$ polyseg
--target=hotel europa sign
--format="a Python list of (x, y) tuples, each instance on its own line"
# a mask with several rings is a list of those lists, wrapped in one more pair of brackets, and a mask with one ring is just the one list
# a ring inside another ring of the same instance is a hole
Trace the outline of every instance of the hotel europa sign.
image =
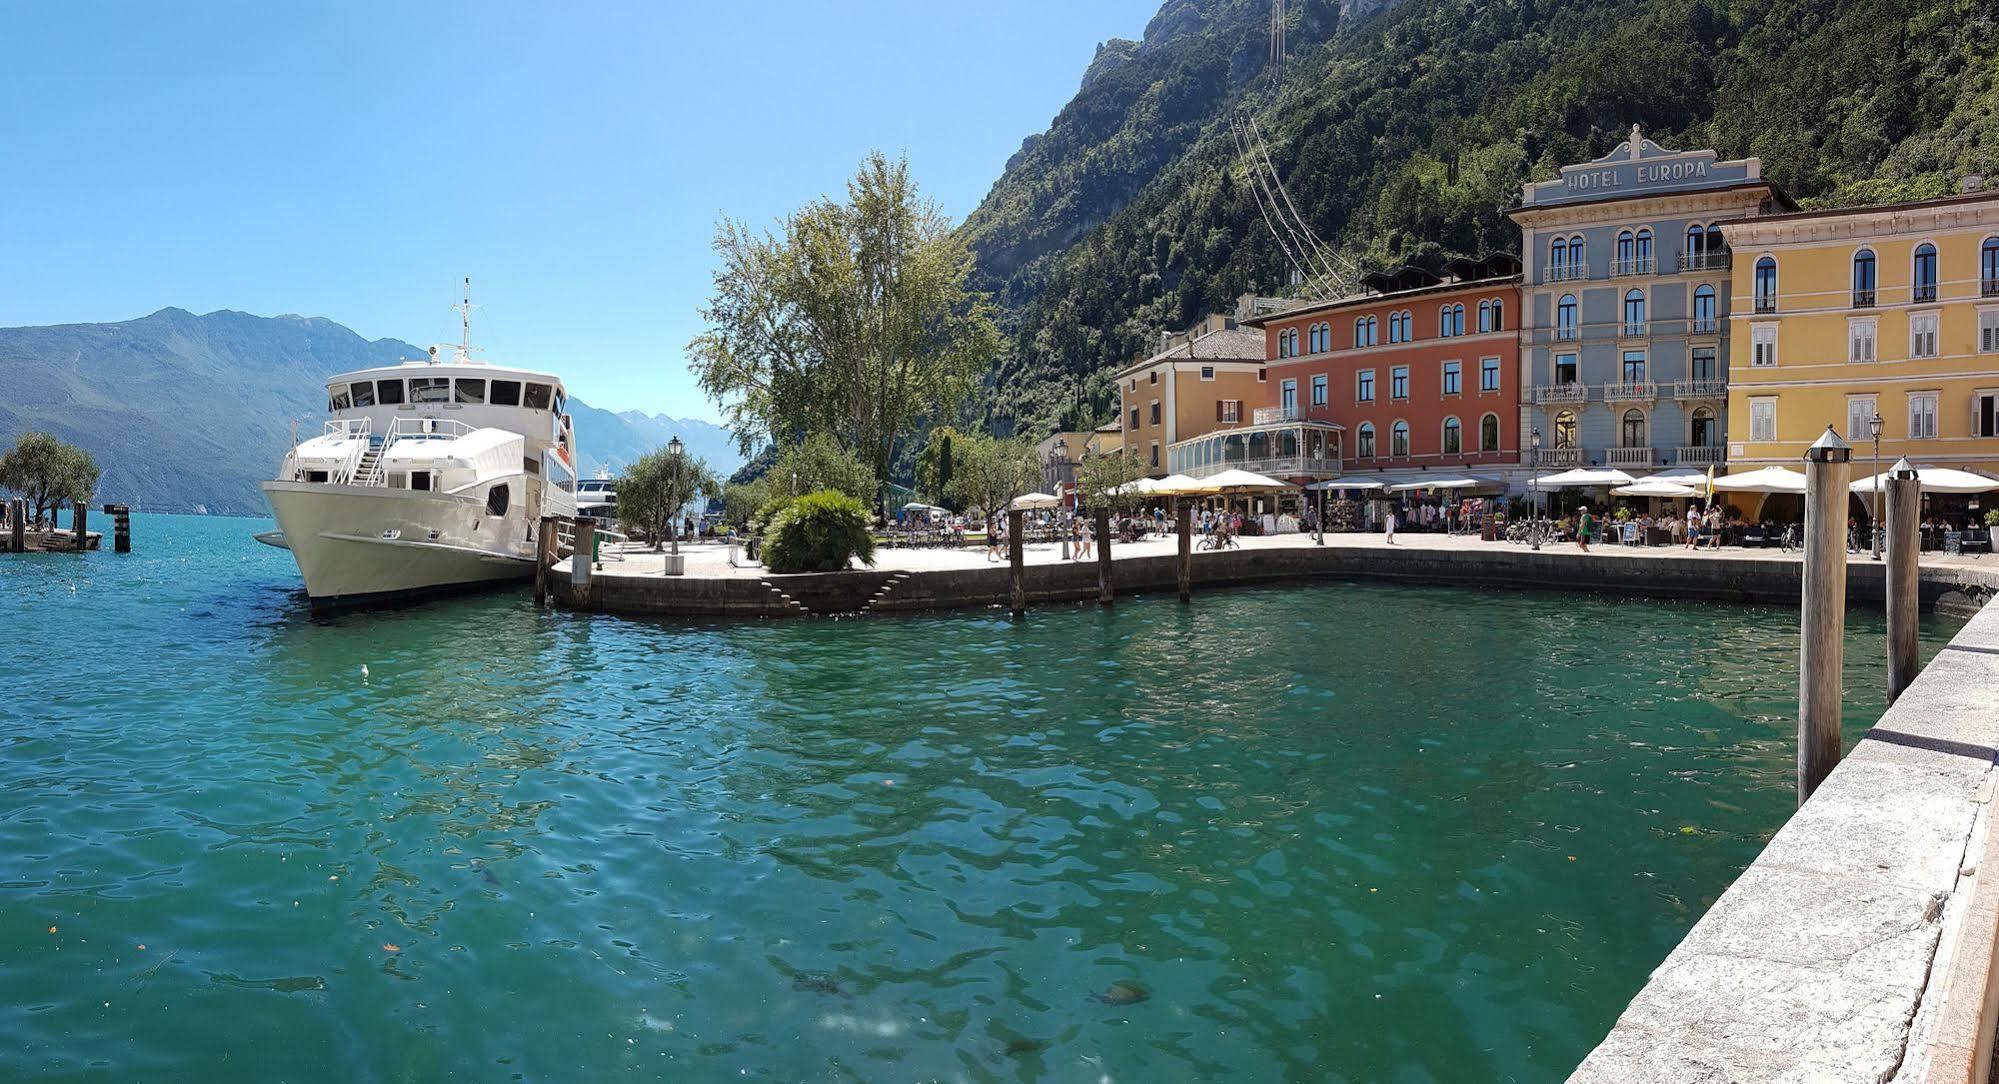
[(1704, 180), (1709, 177), (1710, 162), (1706, 157), (1688, 160), (1628, 163), (1610, 167), (1585, 167), (1563, 174), (1562, 183), (1567, 194), (1580, 194), (1642, 186)]

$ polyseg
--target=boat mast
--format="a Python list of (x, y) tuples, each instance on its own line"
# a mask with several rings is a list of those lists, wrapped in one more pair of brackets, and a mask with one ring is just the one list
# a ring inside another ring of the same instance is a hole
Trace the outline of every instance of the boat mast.
[(463, 280), (463, 296), (461, 302), (452, 308), (461, 314), (461, 341), (457, 352), (460, 361), (469, 361), (471, 349), (469, 334), (469, 315), (474, 307), (469, 298), (469, 276)]

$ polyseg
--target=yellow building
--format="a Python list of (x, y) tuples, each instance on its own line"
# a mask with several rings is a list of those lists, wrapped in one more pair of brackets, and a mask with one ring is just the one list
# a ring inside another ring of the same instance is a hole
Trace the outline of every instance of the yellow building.
[(1999, 190), (1919, 202), (1755, 217), (1721, 225), (1735, 260), (1732, 274), (1736, 309), (1731, 322), (1727, 462), (1734, 473), (1780, 464), (1797, 467), (1808, 445), (1830, 425), (1855, 447), (1855, 478), (1872, 474), (1871, 419), (1879, 413), (1883, 469), (1905, 454), (1915, 464), (1999, 473)]

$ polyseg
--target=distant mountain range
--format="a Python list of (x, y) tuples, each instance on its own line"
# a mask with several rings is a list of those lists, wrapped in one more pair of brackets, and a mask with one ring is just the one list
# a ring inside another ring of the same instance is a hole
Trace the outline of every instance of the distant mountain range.
[[(324, 382), (339, 372), (424, 357), (423, 349), (394, 339), (369, 341), (330, 319), (220, 311), (198, 316), (175, 307), (137, 319), (113, 323), (0, 328), (0, 450), (24, 431), (41, 429), (91, 452), (103, 470), (99, 499), (126, 502), (145, 510), (261, 514), (266, 510), (256, 483), (274, 473), (296, 425), (301, 434), (318, 432), (325, 414)], [(601, 468), (614, 471), (676, 435), (724, 477), (743, 461), (727, 431), (705, 421), (600, 409), (571, 398), (585, 477)], [(560, 360), (523, 359), (524, 364), (560, 372)]]

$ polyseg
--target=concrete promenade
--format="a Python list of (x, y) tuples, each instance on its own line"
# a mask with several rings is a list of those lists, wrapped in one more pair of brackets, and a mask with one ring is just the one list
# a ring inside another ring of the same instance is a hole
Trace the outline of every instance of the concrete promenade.
[[(1243, 539), (1239, 549), (1194, 552), (1191, 566), (1196, 591), (1237, 584), (1321, 577), (1375, 578), (1449, 584), (1613, 591), (1645, 595), (1792, 603), (1799, 597), (1802, 557), (1772, 549), (1595, 546), (1585, 555), (1572, 543), (1549, 544), (1537, 552), (1520, 543), (1485, 542), (1475, 537), (1404, 533), (1391, 546), (1378, 534), (1329, 534), (1323, 547), (1300, 534)], [(600, 612), (664, 616), (785, 616), (899, 612), (1003, 605), (1009, 589), (1006, 562), (988, 559), (982, 546), (952, 549), (879, 549), (875, 566), (842, 573), (778, 576), (755, 564), (730, 565), (726, 545), (703, 543), (684, 547), (686, 576), (665, 577), (659, 556), (633, 547), (605, 559), (587, 596), (570, 587), (566, 561), (552, 580), (558, 605)], [(1999, 558), (1933, 554), (1921, 562), (1925, 606), (1943, 599), (1972, 608), (1999, 588)], [(1099, 593), (1095, 561), (1063, 562), (1057, 544), (1027, 545), (1024, 559), (1029, 605), (1092, 599)], [(1170, 536), (1114, 547), (1114, 590), (1122, 595), (1176, 589), (1176, 541)], [(1851, 557), (1850, 598), (1859, 604), (1879, 604), (1883, 597), (1884, 567), (1863, 553)]]

